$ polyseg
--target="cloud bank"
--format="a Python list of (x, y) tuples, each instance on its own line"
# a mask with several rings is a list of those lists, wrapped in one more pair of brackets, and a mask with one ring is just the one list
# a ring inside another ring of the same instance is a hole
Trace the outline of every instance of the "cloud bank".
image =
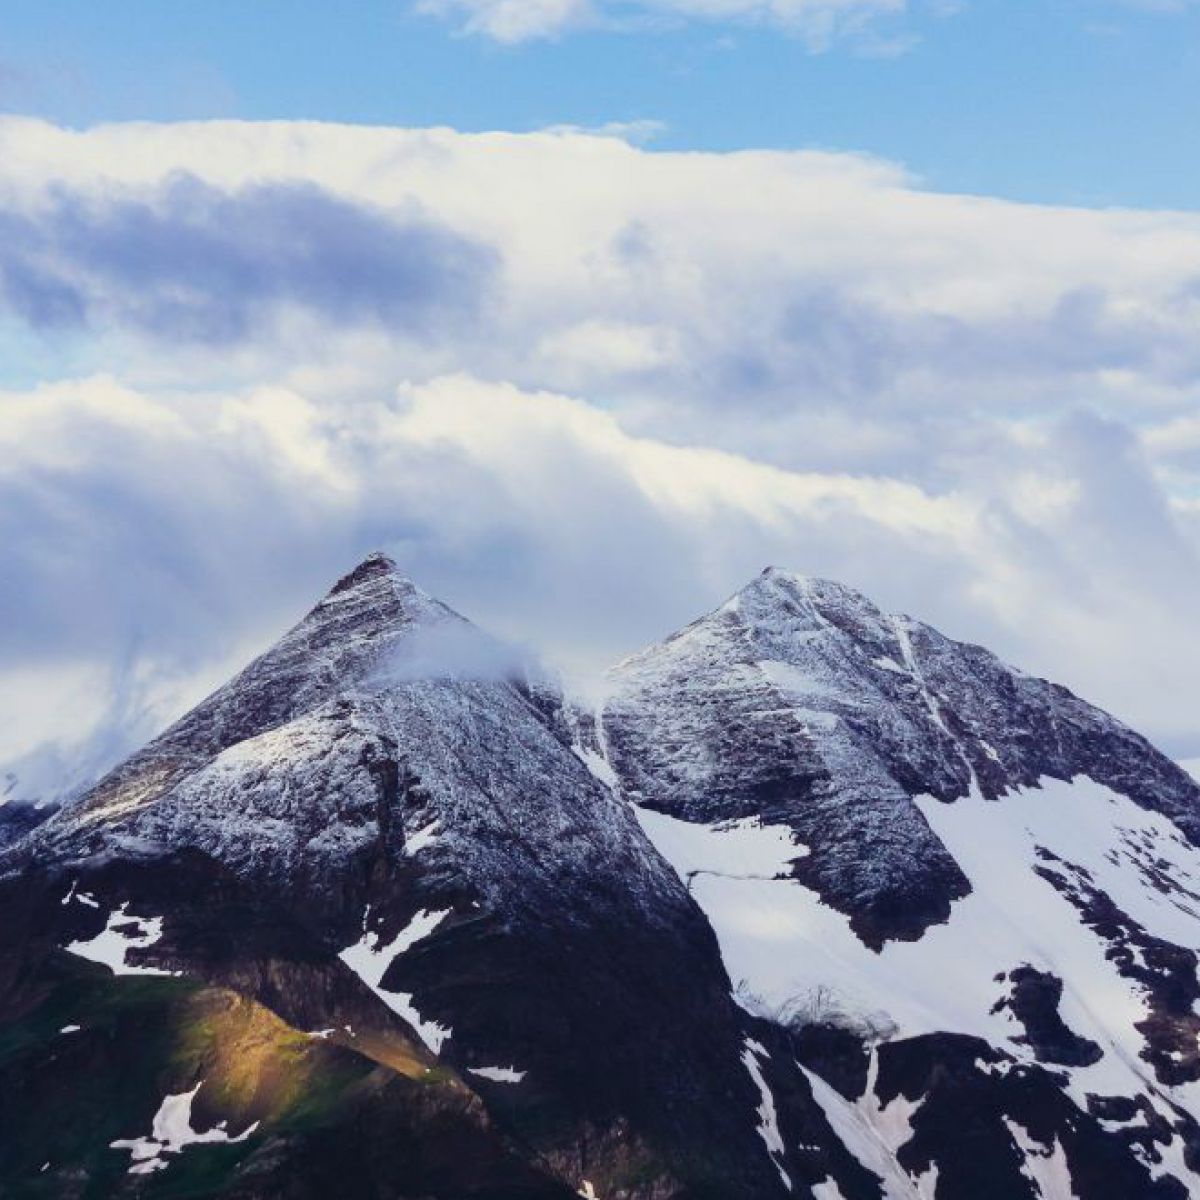
[(429, 336), (441, 317), (468, 317), (476, 307), (493, 265), (488, 250), (412, 214), (381, 215), (305, 181), (278, 181), (225, 191), (183, 173), (170, 176), (156, 187), (125, 194), (119, 189), (94, 192), (66, 186), (53, 188), (34, 211), (0, 214), (0, 294), (7, 309), (37, 329), (115, 325), (167, 340), (219, 345), (249, 338), (285, 304), (335, 323), (377, 323), (399, 334)]
[(363, 553), (385, 547), (423, 585), (499, 635), (525, 642), (580, 677), (713, 606), (768, 563), (838, 579), (1075, 688), (1181, 753), (1200, 753), (1200, 647), (1193, 612), (1200, 570), (1200, 215), (1056, 209), (926, 192), (891, 164), (826, 153), (667, 154), (577, 132), (476, 135), (279, 123), (111, 126), (80, 133), (12, 118), (0, 122), (0, 220), (7, 231), (0, 258), (0, 568), (0, 759), (76, 742), (110, 757), (165, 722), (275, 636)]

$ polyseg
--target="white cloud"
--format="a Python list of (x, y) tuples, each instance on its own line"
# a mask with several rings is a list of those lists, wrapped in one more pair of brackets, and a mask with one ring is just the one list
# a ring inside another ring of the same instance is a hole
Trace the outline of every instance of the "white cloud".
[[(1200, 403), (1200, 350), (1192, 333), (1200, 316), (1200, 218), (1194, 214), (1071, 210), (925, 192), (893, 165), (850, 155), (815, 153), (674, 154), (641, 150), (612, 137), (570, 132), (472, 135), (282, 123), (107, 127), (76, 134), (33, 121), (0, 121), (0, 212), (43, 232), (67, 194), (108, 248), (120, 228), (125, 256), (74, 253), (59, 231), (53, 244), (56, 289), (22, 280), (25, 305), (76, 296), (88, 347), (82, 363), (159, 383), (250, 385), (358, 371), (365, 387), (463, 370), (536, 388), (582, 393), (658, 436), (714, 441), (786, 465), (829, 465), (843, 450), (823, 443), (848, 409), (864, 433), (846, 467), (889, 470), (896, 439), (915, 438), (928, 465), (929, 420), (940, 440), (955, 431), (964, 409), (1012, 417), (1088, 407), (1139, 421), (1167, 422)], [(180, 265), (117, 222), (121, 215), (148, 209), (158, 215), (157, 232), (211, 230), (194, 211), (171, 214), (181, 174), (199, 182), (203, 213), (256, 234), (221, 237), (207, 260), (214, 286), (179, 303)], [(297, 228), (318, 250), (262, 265), (271, 245)], [(139, 246), (152, 266), (132, 285), (126, 265)], [(376, 240), (396, 249), (378, 270), (369, 249)], [(249, 292), (236, 286), (239, 270), (269, 280)], [(359, 251), (343, 261), (339, 237)], [(204, 335), (225, 339), (216, 355)]]
[[(385, 544), (424, 585), (497, 630), (587, 669), (695, 616), (769, 563), (839, 578), (1073, 687), (1181, 750), (1200, 746), (1200, 650), (1190, 612), (1200, 584), (1200, 455), (1194, 417), (1200, 402), (1200, 215), (1060, 209), (925, 192), (892, 163), (829, 153), (672, 154), (576, 131), (474, 135), (285, 123), (107, 126), (84, 132), (0, 119), (0, 218), (36, 235), (0, 251), (0, 345), (15, 382), (0, 397), (0, 660), (16, 702), (44, 672), (47, 700), (20, 726), (21, 744), (94, 726), (111, 754), (114, 712), (137, 737), (287, 625), (354, 557)], [(58, 712), (54, 679), (96, 679), (103, 706)], [(178, 229), (203, 240), (206, 275), (170, 257)]]
[(592, 5), (586, 0), (419, 0), (416, 6), (419, 11), (441, 16), (462, 17), (466, 32), (482, 34), (502, 43), (517, 43), (531, 39), (552, 36), (588, 22), (593, 16)]
[(542, 132), (553, 134), (608, 137), (636, 145), (649, 144), (666, 132), (668, 126), (660, 120), (648, 118), (626, 121), (618, 121), (606, 122), (597, 126), (586, 126), (566, 124), (547, 126)]
[(629, 22), (642, 23), (647, 20), (766, 23), (803, 37), (813, 50), (824, 50), (841, 34), (860, 32), (873, 18), (904, 13), (907, 0), (418, 0), (417, 11), (461, 20), (466, 32), (481, 34), (503, 43), (517, 43), (539, 38), (554, 37), (582, 27), (618, 27)]
[(565, 377), (584, 380), (599, 377), (642, 373), (669, 366), (677, 361), (680, 353), (678, 339), (674, 330), (668, 327), (641, 325), (613, 320), (586, 320), (550, 334), (537, 346), (537, 353), (550, 364), (551, 369)]
[[(1056, 677), (1184, 749), (1195, 732), (1189, 705), (1200, 663), (1185, 597), (1200, 584), (1196, 546), (1174, 524), (1132, 442), (1118, 427), (1088, 419), (1017, 437), (999, 428), (951, 484), (935, 489), (884, 476), (786, 470), (716, 449), (630, 435), (616, 419), (581, 400), (458, 375), (403, 386), (398, 396), (345, 409), (268, 388), (233, 394), (132, 396), (102, 378), (40, 389), (40, 404), (11, 394), (0, 409), (8, 443), (27, 448), (1, 478), (6, 579), (3, 656), (15, 666), (5, 682), (17, 696), (44, 667), (47, 683), (110, 648), (147, 666), (116, 689), (138, 735), (213, 682), (237, 656), (269, 640), (361, 552), (386, 544), (421, 582), (497, 632), (535, 646), (576, 671), (590, 670), (689, 619), (771, 563), (847, 580), (891, 606), (924, 615), (954, 634), (989, 643), (1023, 666)], [(105, 745), (116, 745), (112, 723), (100, 722)]]

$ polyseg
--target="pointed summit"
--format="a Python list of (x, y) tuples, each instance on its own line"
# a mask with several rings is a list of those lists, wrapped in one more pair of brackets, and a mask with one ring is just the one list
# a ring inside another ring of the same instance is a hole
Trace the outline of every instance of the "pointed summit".
[(883, 614), (869, 598), (855, 588), (839, 581), (787, 571), (773, 566), (768, 566), (731, 598), (725, 607), (740, 612), (749, 619), (764, 618), (771, 614), (805, 615), (818, 625), (830, 624), (833, 615), (852, 611), (868, 615), (877, 621), (882, 620)]
[(283, 669), (294, 658), (304, 669), (315, 670), (326, 684), (349, 686), (362, 678), (379, 657), (417, 629), (450, 624), (474, 629), (468, 620), (421, 588), (387, 554), (375, 551), (335, 583), (322, 600), (269, 650), (226, 687), (236, 687), (250, 671)]
[(212, 756), (284, 725), (331, 702), (369, 688), (381, 669), (394, 661), (419, 631), (452, 629), (461, 637), (477, 633), (470, 622), (407, 579), (388, 556), (375, 552), (337, 582), (324, 598), (274, 645), (138, 753), (99, 782), (82, 803), (79, 811), (118, 808), (126, 804), (144, 805)]
[(395, 560), (382, 551), (375, 551), (370, 554), (351, 571), (337, 581), (329, 593), (336, 594), (353, 588), (364, 582), (388, 576), (400, 576), (400, 572)]
[(428, 594), (402, 572), (394, 559), (379, 550), (371, 554), (336, 582), (320, 603), (305, 618), (306, 622), (319, 614), (327, 612), (330, 607), (344, 606), (349, 598), (362, 602), (365, 610), (384, 617), (391, 616), (404, 625), (451, 619), (464, 620), (450, 608)]

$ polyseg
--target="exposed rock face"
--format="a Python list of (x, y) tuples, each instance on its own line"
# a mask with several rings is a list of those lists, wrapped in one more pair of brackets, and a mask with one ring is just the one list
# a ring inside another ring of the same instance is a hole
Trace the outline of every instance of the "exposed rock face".
[(1063, 989), (1062, 979), (1024, 964), (1010, 972), (1011, 992), (1007, 998), (997, 1002), (996, 1011), (1007, 1008), (1025, 1028), (1024, 1037), (1014, 1037), (1013, 1041), (1025, 1043), (1031, 1048), (1038, 1061), (1068, 1066), (1087, 1066), (1100, 1060), (1104, 1053), (1097, 1044), (1074, 1033), (1063, 1020), (1059, 1010)]
[[(977, 1200), (981, 1197), (1171, 1200), (1198, 1193), (1200, 869), (1200, 789), (1140, 737), (1071, 695), (913, 621), (884, 614), (849, 588), (768, 571), (720, 609), (617, 667), (601, 713), (582, 713), (510, 653), (374, 555), (352, 572), (266, 654), (80, 798), (0, 844), (0, 1129), (0, 1194), (19, 1196), (357, 1197), (522, 1200), (586, 1194), (609, 1200)], [(24, 1093), (71, 1123), (70, 1139), (18, 1099)]]
[(812, 853), (795, 862), (794, 875), (851, 918), (857, 931), (874, 946), (889, 938), (917, 938), (932, 924), (947, 920), (951, 902), (967, 894), (969, 883), (913, 801), (918, 794), (949, 802), (967, 795), (973, 778), (988, 799), (1048, 777), (1067, 780), (1083, 773), (1174, 821), (1195, 842), (1200, 842), (1200, 790), (1192, 779), (1133, 732), (1062, 688), (1012, 670), (982, 648), (951, 641), (919, 621), (883, 613), (861, 594), (835, 582), (812, 580), (769, 569), (721, 608), (615, 667), (602, 721), (608, 755), (629, 800), (688, 821), (711, 822), (751, 816), (790, 827)]

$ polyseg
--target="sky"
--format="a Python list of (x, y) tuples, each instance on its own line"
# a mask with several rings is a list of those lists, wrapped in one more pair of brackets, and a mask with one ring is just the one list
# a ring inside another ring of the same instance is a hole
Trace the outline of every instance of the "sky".
[(1200, 5), (1191, 0), (653, 0), (357, 0), (351, 8), (305, 0), (5, 0), (0, 47), (0, 107), (85, 127), (100, 121), (210, 118), (309, 119), (415, 127), (527, 131), (553, 125), (629, 125), (665, 149), (821, 148), (860, 152), (900, 162), (930, 187), (1051, 203), (1195, 208), (1200, 201), (1200, 87)]
[(1200, 5), (1089, 0), (1013, 5), (875, 0), (433, 0), (355, 5), (353, 20), (311, 3), (9, 3), (0, 55), (0, 754), (28, 795), (109, 766), (264, 648), (364, 554), (381, 547), (430, 592), (589, 687), (609, 663), (715, 606), (768, 564), (841, 580), (1099, 703), (1181, 758), (1200, 753), (1200, 209), (1195, 141)]

